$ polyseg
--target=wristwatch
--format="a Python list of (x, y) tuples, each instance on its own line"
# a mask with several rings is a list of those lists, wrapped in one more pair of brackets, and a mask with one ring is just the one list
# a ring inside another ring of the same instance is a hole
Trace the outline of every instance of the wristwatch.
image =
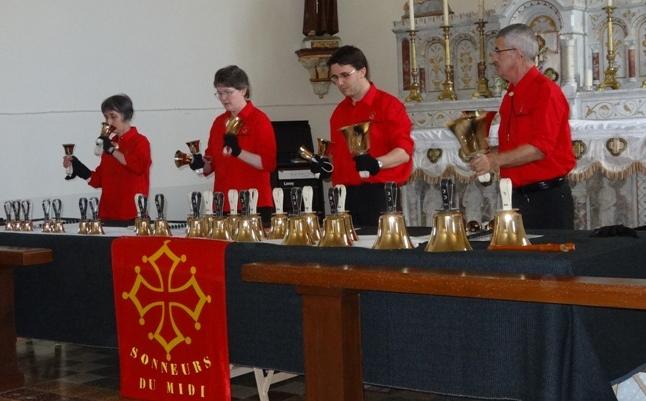
[(376, 158), (379, 167), (380, 169), (383, 168), (383, 162), (381, 160), (377, 159)]

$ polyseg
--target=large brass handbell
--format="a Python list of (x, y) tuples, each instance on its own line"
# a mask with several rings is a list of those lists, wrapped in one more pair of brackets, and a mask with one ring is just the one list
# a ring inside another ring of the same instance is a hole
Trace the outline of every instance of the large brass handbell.
[(397, 212), (397, 204), (398, 186), (393, 182), (385, 183), (386, 207), (386, 212), (379, 217), (377, 239), (373, 245), (373, 249), (412, 249), (413, 245), (407, 233), (404, 217), (401, 212)]
[(241, 242), (260, 242), (262, 238), (259, 233), (257, 227), (257, 223), (255, 220), (255, 216), (250, 216), (250, 208), (251, 194), (249, 190), (240, 191), (240, 197), (242, 216), (238, 221), (237, 234), (234, 240)]
[(242, 126), (243, 121), (242, 120), (239, 116), (235, 116), (228, 119), (226, 123), (225, 130), (225, 134), (233, 135), (237, 135), (239, 131)]
[[(366, 121), (346, 126), (340, 128), (344, 136), (348, 148), (352, 156), (358, 156), (367, 153), (370, 148), (370, 139), (369, 135), (370, 121)], [(359, 174), (363, 179), (369, 177), (369, 171), (360, 171)]]
[(294, 215), (288, 217), (287, 227), (287, 231), (285, 236), (282, 242), (283, 245), (299, 245), (303, 246), (307, 245), (311, 245), (314, 243), (311, 237), (305, 221), (300, 215)]
[(348, 233), (349, 231), (346, 225), (346, 220), (343, 216), (336, 214), (325, 217), (323, 224), (324, 226), (323, 235), (318, 245), (320, 247), (347, 247), (352, 246), (352, 239)]
[(337, 209), (339, 216), (343, 218), (345, 222), (345, 226), (349, 237), (354, 242), (358, 241), (358, 236), (354, 226), (351, 214), (345, 210), (345, 201), (347, 192), (345, 185), (339, 184), (334, 187)]
[(230, 237), (235, 240), (237, 236), (238, 225), (240, 217), (238, 214), (238, 205), (239, 195), (237, 189), (230, 189), (227, 194), (229, 205), (229, 215), (227, 218), (227, 228), (229, 232)]
[(175, 151), (174, 162), (177, 168), (187, 165), (191, 163), (193, 159), (193, 155), (200, 153), (200, 140), (195, 140), (193, 141), (185, 142), (189, 149), (190, 153), (191, 154), (187, 154), (179, 150)]
[[(488, 135), (492, 121), (496, 114), (494, 111), (472, 110), (473, 111), (463, 111), (462, 116), (448, 123), (448, 127), (459, 141), (461, 153), (466, 160), (470, 160), (489, 152)], [(491, 173), (480, 175), (477, 179), (482, 183), (491, 183)]]
[(201, 237), (203, 230), (202, 225), (202, 221), (199, 216), (201, 207), (202, 195), (199, 191), (195, 191), (190, 194), (190, 198), (191, 214), (187, 215), (186, 228), (186, 237), (190, 238), (194, 238)]
[(230, 233), (227, 220), (223, 215), (224, 201), (224, 194), (221, 192), (215, 192), (213, 195), (213, 205), (214, 215), (211, 217), (208, 237), (214, 239), (230, 241), (232, 239)]
[(494, 219), (494, 229), (491, 241), (489, 246), (504, 245), (526, 246), (530, 244), (525, 231), (521, 214), (516, 209), (512, 209), (511, 195), (512, 189), (511, 179), (505, 178), (500, 180), (500, 192), (502, 200), (502, 210), (498, 211)]
[(302, 194), (304, 206), (304, 211), (302, 214), (302, 216), (305, 221), (314, 245), (320, 241), (321, 237), (319, 221), (317, 213), (314, 212), (312, 207), (313, 203), (313, 190), (312, 186), (304, 186), (302, 190)]
[(158, 217), (154, 222), (153, 227), (153, 235), (158, 236), (172, 236), (171, 232), (170, 227), (165, 217), (165, 198), (163, 194), (156, 194), (154, 198)]
[(436, 212), (433, 217), (433, 228), (428, 242), (425, 251), (430, 252), (447, 252), (468, 251), (472, 249), (468, 240), (466, 232), (464, 217), (462, 213), (454, 207), (454, 201), (453, 197), (454, 187), (453, 181), (446, 179), (442, 179), (440, 187), (441, 187), (442, 205), (443, 209)]

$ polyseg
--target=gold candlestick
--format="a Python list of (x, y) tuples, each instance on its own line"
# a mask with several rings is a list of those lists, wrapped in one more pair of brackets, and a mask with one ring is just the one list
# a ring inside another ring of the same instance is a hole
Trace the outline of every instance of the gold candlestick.
[(480, 43), (480, 60), (478, 64), (478, 83), (476, 91), (473, 93), (472, 98), (487, 98), (492, 97), (492, 93), (489, 88), (488, 84), (488, 80), (486, 77), (486, 61), (485, 30), (485, 26), (487, 23), (484, 19), (480, 19), (475, 23), (478, 28)]
[(440, 100), (457, 100), (456, 94), (454, 90), (454, 75), (453, 66), (451, 63), (450, 48), (449, 37), (451, 26), (449, 25), (442, 26), (444, 34), (445, 65), (445, 80), (442, 85), (442, 91), (438, 98)]
[(411, 75), (411, 82), (410, 86), (409, 93), (405, 100), (407, 102), (421, 102), (423, 99), (421, 93), (421, 87), (419, 77), (419, 71), (417, 67), (416, 50), (416, 30), (410, 30), (408, 31), (410, 38), (410, 53)]
[(620, 85), (616, 78), (617, 68), (615, 64), (615, 60), (616, 54), (614, 49), (613, 36), (613, 18), (612, 16), (615, 6), (607, 6), (602, 8), (607, 12), (607, 22), (608, 44), (607, 54), (606, 56), (608, 64), (604, 72), (604, 80), (599, 86), (599, 90), (612, 89), (619, 89)]

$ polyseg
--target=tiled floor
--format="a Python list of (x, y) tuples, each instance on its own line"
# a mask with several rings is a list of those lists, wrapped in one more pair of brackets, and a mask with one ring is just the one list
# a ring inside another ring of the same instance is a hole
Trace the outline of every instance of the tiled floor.
[[(119, 381), (118, 355), (115, 349), (88, 347), (71, 344), (58, 344), (48, 341), (18, 339), (17, 347), (20, 366), (26, 378), (26, 387), (0, 393), (0, 401), (104, 401), (121, 400), (118, 393)], [(457, 401), (458, 399), (443, 397), (426, 393), (412, 392), (385, 388), (367, 387), (365, 394), (365, 401)], [(270, 401), (303, 401), (304, 387), (303, 376), (274, 384), (271, 388), (269, 395)], [(232, 401), (247, 401), (258, 400), (254, 377), (251, 373), (231, 379)], [(458, 401), (469, 401), (461, 397)]]

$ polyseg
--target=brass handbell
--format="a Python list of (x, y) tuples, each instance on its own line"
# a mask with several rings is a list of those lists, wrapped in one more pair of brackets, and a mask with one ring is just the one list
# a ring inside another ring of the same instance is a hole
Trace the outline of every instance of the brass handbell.
[(33, 231), (33, 223), (30, 217), (31, 215), (31, 201), (27, 200), (23, 200), (21, 203), (22, 211), (23, 215), (23, 219), (20, 223), (20, 231), (29, 231), (29, 232)]
[(153, 226), (148, 215), (147, 208), (147, 199), (142, 193), (138, 193), (134, 195), (134, 200), (137, 211), (137, 216), (134, 223), (135, 231), (136, 236), (147, 236), (152, 235), (153, 231)]
[[(367, 153), (370, 148), (370, 139), (369, 135), (370, 121), (366, 121), (346, 126), (340, 128), (344, 136), (348, 148), (352, 156), (358, 156)], [(360, 171), (359, 174), (363, 179), (369, 177), (369, 171)]]
[(518, 213), (518, 209), (512, 209), (512, 185), (511, 180), (507, 178), (500, 179), (500, 192), (502, 200), (502, 210), (498, 211), (494, 219), (494, 229), (491, 241), (489, 246), (504, 245), (526, 246), (531, 244), (526, 235), (523, 223), (522, 216)]
[(304, 205), (304, 211), (302, 214), (303, 220), (304, 218), (308, 230), (314, 245), (320, 241), (321, 237), (319, 221), (317, 213), (314, 212), (312, 208), (313, 198), (313, 190), (312, 186), (304, 186), (302, 190), (303, 201)]
[[(115, 130), (117, 128), (105, 122), (101, 122), (100, 137), (96, 139), (95, 145), (95, 149), (94, 151), (95, 155), (100, 156), (103, 151), (103, 141), (110, 141), (116, 135)], [(113, 145), (118, 149), (118, 145), (114, 144)]]
[(229, 231), (230, 237), (234, 240), (236, 240), (238, 227), (238, 224), (240, 217), (238, 214), (238, 203), (239, 197), (237, 189), (230, 189), (227, 194), (229, 205), (229, 215), (227, 218), (227, 226)]
[(290, 191), (290, 198), (292, 205), (292, 210), (293, 214), (288, 217), (287, 231), (282, 243), (284, 245), (312, 245), (313, 241), (310, 234), (305, 221), (301, 215), (302, 197), (302, 192), (301, 188), (293, 187)]
[(414, 247), (407, 233), (404, 217), (402, 213), (397, 211), (397, 204), (398, 186), (393, 182), (385, 183), (386, 201), (386, 212), (382, 214), (379, 218), (377, 238), (372, 248), (375, 249), (411, 249)]
[[(462, 116), (448, 123), (448, 127), (458, 140), (462, 154), (468, 161), (488, 152), (489, 150), (488, 137), (491, 124), (496, 114), (494, 111), (473, 110), (462, 112)], [(490, 172), (477, 178), (482, 183), (491, 183), (491, 178)]]
[(238, 222), (237, 234), (235, 240), (241, 242), (260, 242), (261, 238), (258, 232), (254, 216), (250, 216), (250, 202), (251, 194), (249, 190), (240, 191), (240, 199), (242, 212), (242, 216)]
[(466, 234), (464, 218), (463, 214), (457, 209), (453, 207), (453, 196), (454, 186), (452, 181), (444, 178), (441, 182), (441, 190), (443, 210), (437, 211), (433, 217), (433, 228), (428, 242), (425, 251), (430, 252), (450, 252), (467, 251), (472, 250)]
[(284, 239), (287, 229), (287, 223), (288, 219), (286, 214), (283, 211), (283, 202), (284, 196), (282, 188), (273, 188), (272, 194), (276, 212), (272, 215), (271, 220), (271, 224), (270, 229), (267, 235), (268, 239)]
[(242, 120), (239, 116), (234, 116), (236, 117), (231, 117), (227, 120), (225, 128), (225, 134), (232, 135), (237, 135), (239, 131), (242, 126), (243, 121)]
[(194, 141), (185, 142), (189, 149), (190, 153), (191, 154), (187, 154), (179, 150), (175, 151), (174, 162), (177, 168), (187, 165), (191, 163), (193, 159), (193, 155), (200, 153), (200, 140), (192, 140)]
[(334, 187), (335, 195), (336, 197), (337, 209), (339, 216), (343, 218), (345, 222), (345, 226), (351, 241), (355, 242), (359, 239), (356, 231), (354, 227), (352, 217), (350, 213), (345, 210), (345, 201), (347, 192), (345, 185), (339, 184)]
[[(44, 199), (41, 204), (42, 206), (44, 219), (42, 229), (42, 233), (50, 233), (53, 229), (53, 225), (50, 219), (51, 203), (50, 199)], [(5, 212), (7, 212), (7, 205), (5, 202)], [(9, 221), (6, 222), (9, 224)]]
[(80, 218), (78, 232), (78, 234), (88, 234), (90, 230), (90, 224), (87, 218), (88, 203), (88, 199), (84, 197), (80, 197), (78, 204), (79, 204)]
[(165, 196), (162, 194), (156, 194), (154, 198), (157, 212), (157, 218), (154, 222), (153, 227), (153, 235), (158, 236), (172, 236), (171, 232), (170, 227), (168, 223), (165, 218)]
[(326, 217), (323, 222), (324, 229), (322, 237), (318, 245), (320, 247), (347, 247), (352, 246), (351, 230), (347, 226), (347, 219), (342, 215), (338, 213), (338, 202), (339, 192), (338, 188), (330, 188), (328, 192), (328, 198), (332, 214)]
[(95, 235), (99, 235), (104, 234), (103, 226), (98, 216), (99, 210), (99, 199), (96, 197), (91, 197), (89, 201), (90, 210), (92, 215), (92, 220), (89, 224), (88, 234)]
[(191, 238), (196, 238), (202, 236), (202, 222), (199, 216), (200, 212), (201, 204), (201, 192), (195, 191), (190, 194), (190, 199), (191, 213), (187, 216), (186, 231), (186, 237)]
[(327, 156), (329, 152), (329, 148), (331, 143), (331, 141), (325, 139), (318, 136), (317, 141), (317, 155), (322, 156)]
[(52, 200), (52, 207), (54, 214), (54, 219), (52, 223), (52, 232), (57, 233), (61, 233), (65, 232), (64, 224), (61, 218), (62, 208), (62, 203), (61, 199), (57, 198)]
[(221, 240), (225, 240), (229, 241), (232, 239), (230, 233), (228, 226), (227, 219), (223, 216), (224, 200), (224, 194), (221, 192), (216, 192), (213, 194), (214, 210), (215, 215), (211, 223), (209, 234), (209, 238)]

